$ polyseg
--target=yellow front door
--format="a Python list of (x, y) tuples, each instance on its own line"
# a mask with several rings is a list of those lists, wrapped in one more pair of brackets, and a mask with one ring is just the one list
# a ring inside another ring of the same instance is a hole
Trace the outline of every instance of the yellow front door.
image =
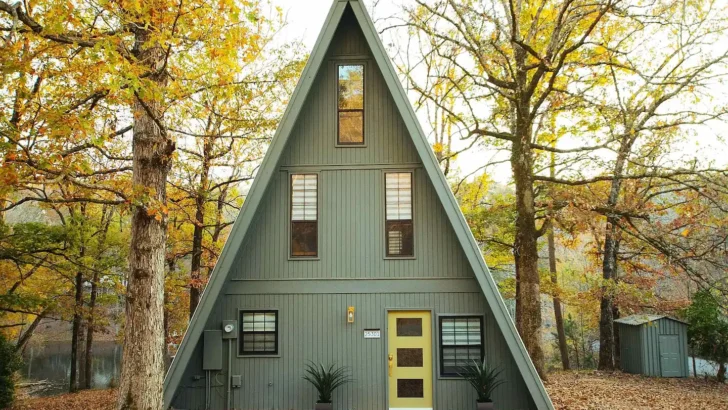
[(389, 311), (388, 316), (388, 375), (389, 409), (428, 410), (433, 409), (432, 390), (433, 375), (432, 368), (432, 338), (431, 313), (427, 311)]

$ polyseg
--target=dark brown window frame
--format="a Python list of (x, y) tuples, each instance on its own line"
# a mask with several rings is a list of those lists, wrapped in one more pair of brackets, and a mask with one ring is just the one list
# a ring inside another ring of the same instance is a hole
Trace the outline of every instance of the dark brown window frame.
[[(289, 204), (289, 258), (294, 259), (318, 259), (319, 255), (319, 233), (320, 211), (319, 207), (320, 201), (320, 177), (318, 173), (312, 172), (307, 172), (295, 173), (289, 173), (288, 181), (289, 185), (289, 192), (288, 196)], [(306, 220), (294, 220), (293, 213), (293, 178), (296, 176), (306, 176), (311, 175), (316, 177), (316, 218), (314, 221)], [(293, 237), (295, 224), (299, 224), (302, 223), (313, 223), (316, 228), (316, 250), (314, 255), (295, 255), (293, 249)]]
[[(355, 62), (357, 61), (348, 62), (342, 61), (335, 64), (336, 90), (336, 103), (337, 107), (336, 122), (336, 145), (342, 147), (359, 147), (366, 146), (366, 131), (365, 122), (366, 116), (365, 112), (366, 100), (366, 64), (363, 62)], [(345, 66), (362, 66), (362, 109), (343, 109), (339, 108), (340, 83), (339, 76), (339, 68)], [(342, 142), (340, 138), (340, 112), (361, 112), (362, 120), (362, 142)]]
[[(484, 322), (484, 316), (473, 314), (466, 314), (462, 315), (443, 315), (438, 317), (438, 344), (439, 342), (438, 350), (439, 356), (438, 360), (439, 368), (438, 372), (440, 377), (451, 378), (461, 378), (461, 374), (451, 373), (445, 373), (444, 356), (444, 349), (449, 348), (456, 348), (466, 346), (464, 345), (445, 345), (443, 341), (443, 335), (442, 328), (443, 320), (462, 319), (478, 319), (480, 322), (480, 363), (484, 360), (485, 355)], [(469, 345), (473, 347), (478, 345)]]
[[(414, 172), (411, 170), (391, 170), (383, 173), (384, 193), (384, 232), (385, 254), (385, 259), (411, 259), (415, 258), (415, 238), (414, 216), (415, 218), (414, 201), (415, 190), (414, 183)], [(392, 174), (402, 174), (405, 173), (410, 175), (410, 185), (411, 219), (391, 220), (387, 219), (387, 205), (386, 201), (387, 189), (387, 175)], [(411, 241), (412, 243), (412, 251), (408, 254), (391, 254), (389, 244), (389, 224), (409, 224), (412, 235)]]
[[(279, 311), (274, 309), (240, 309), (238, 312), (239, 333), (238, 338), (239, 343), (238, 352), (238, 356), (275, 356), (279, 355)], [(275, 315), (275, 331), (244, 331), (243, 318), (243, 313), (263, 313), (261, 314), (272, 313)], [(274, 334), (274, 339), (275, 351), (246, 351), (245, 349), (244, 334)]]

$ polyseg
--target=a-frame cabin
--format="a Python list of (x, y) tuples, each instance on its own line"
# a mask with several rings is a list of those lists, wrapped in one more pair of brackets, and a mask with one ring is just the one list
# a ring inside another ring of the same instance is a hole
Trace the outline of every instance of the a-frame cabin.
[(301, 78), (164, 382), (165, 405), (178, 409), (312, 410), (316, 399), (314, 388), (302, 378), (307, 361), (347, 365), (355, 381), (339, 389), (334, 396), (334, 409), (360, 410), (407, 409), (466, 410), (475, 408), (475, 393), (458, 374), (462, 366), (483, 358), (502, 369), (505, 384), (495, 390), (494, 400), (497, 410), (552, 409), (552, 405), (507, 312), (478, 247), (433, 154), (364, 6), (357, 0), (335, 0)]

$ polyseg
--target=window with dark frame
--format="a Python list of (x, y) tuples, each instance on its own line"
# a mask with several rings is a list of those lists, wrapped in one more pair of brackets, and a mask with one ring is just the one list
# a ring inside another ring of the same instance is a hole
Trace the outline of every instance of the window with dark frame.
[(385, 220), (386, 250), (386, 257), (414, 257), (413, 232), (412, 191), (412, 172), (392, 172), (385, 174), (386, 222)]
[(278, 312), (274, 310), (265, 310), (247, 311), (240, 311), (240, 332), (239, 353), (241, 356), (270, 355), (278, 355)]
[(317, 186), (318, 178), (318, 174), (291, 174), (291, 257), (297, 257), (310, 258), (318, 256), (318, 191)]
[(465, 366), (471, 365), (475, 362), (482, 363), (484, 356), (484, 349), (483, 316), (440, 316), (439, 321), (440, 365), (440, 376), (459, 377)]
[(337, 65), (338, 77), (338, 126), (337, 143), (340, 145), (364, 145), (364, 65), (360, 64), (353, 64), (351, 65)]

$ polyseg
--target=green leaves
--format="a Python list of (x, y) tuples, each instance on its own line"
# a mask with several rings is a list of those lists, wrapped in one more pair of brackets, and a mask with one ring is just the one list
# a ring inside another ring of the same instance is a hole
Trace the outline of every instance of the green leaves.
[[(703, 290), (696, 293), (693, 297), (693, 302), (684, 312), (685, 319), (689, 322), (688, 331), (688, 341), (694, 353), (701, 357), (723, 364), (728, 363), (728, 318), (723, 314), (718, 300), (718, 296), (707, 290)], [(719, 378), (726, 376), (719, 374)]]
[(470, 365), (463, 367), (460, 374), (475, 390), (478, 397), (477, 402), (492, 402), (491, 396), (494, 390), (499, 386), (506, 382), (499, 378), (503, 370), (496, 367), (490, 367), (484, 359), (482, 363), (475, 361)]
[(306, 364), (305, 374), (302, 378), (311, 383), (316, 389), (319, 396), (318, 403), (331, 403), (333, 392), (339, 387), (354, 380), (348, 374), (348, 368), (344, 367), (338, 367), (333, 363), (327, 367), (322, 364), (315, 365), (312, 361)]

